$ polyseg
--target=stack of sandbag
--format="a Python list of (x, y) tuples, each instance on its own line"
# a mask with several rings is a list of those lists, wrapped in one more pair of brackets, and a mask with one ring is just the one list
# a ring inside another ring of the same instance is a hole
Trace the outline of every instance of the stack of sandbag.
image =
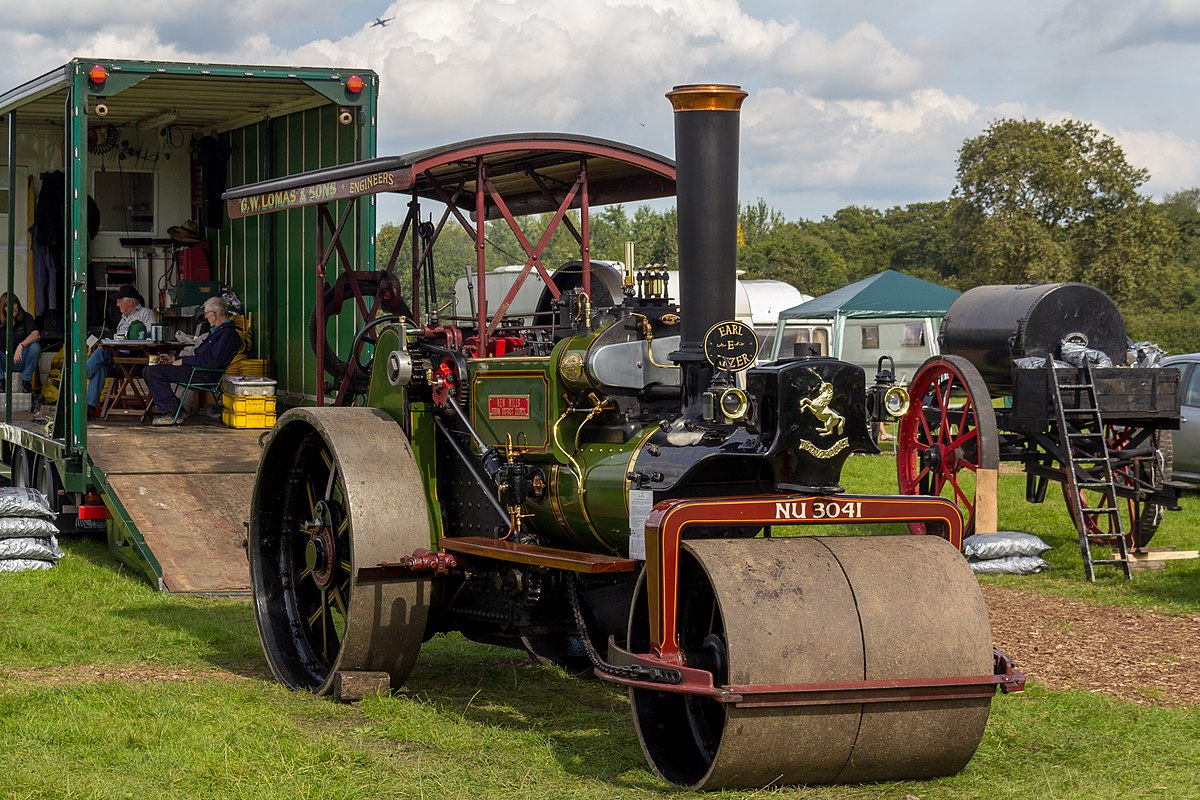
[(963, 551), (973, 572), (984, 574), (1033, 574), (1051, 567), (1040, 555), (1052, 548), (1035, 535), (1021, 532), (998, 532), (968, 536), (963, 542)]
[(14, 572), (51, 569), (63, 554), (56, 541), (57, 528), (53, 522), (55, 516), (49, 507), (46, 497), (38, 490), (20, 487), (0, 487), (0, 572)]

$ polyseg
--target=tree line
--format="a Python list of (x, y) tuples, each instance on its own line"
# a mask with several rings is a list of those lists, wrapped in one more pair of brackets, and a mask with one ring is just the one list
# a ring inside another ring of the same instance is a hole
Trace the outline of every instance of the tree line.
[[(788, 220), (762, 198), (739, 207), (738, 267), (746, 277), (782, 280), (814, 297), (889, 268), (963, 291), (978, 285), (1079, 281), (1098, 287), (1114, 299), (1123, 312), (1131, 338), (1157, 342), (1170, 352), (1200, 351), (1200, 334), (1194, 323), (1200, 313), (1200, 187), (1181, 190), (1157, 202), (1140, 192), (1150, 174), (1129, 164), (1117, 143), (1090, 125), (1070, 120), (1059, 123), (1010, 119), (995, 121), (981, 134), (964, 142), (958, 154), (955, 186), (948, 199), (880, 209), (851, 205), (819, 220)], [(590, 220), (591, 258), (622, 261), (625, 241), (635, 242), (636, 262), (677, 266), (676, 210), (616, 205), (594, 210)], [(475, 268), (474, 242), (452, 218), (438, 237), (434, 250), (437, 293), (444, 304), (456, 278)], [(503, 219), (485, 223), (487, 268), (525, 262), (525, 252)], [(560, 227), (548, 244), (542, 259), (548, 269), (579, 257), (579, 244), (567, 229)], [(379, 230), (377, 257), (383, 267), (401, 228), (386, 222)], [(549, 213), (524, 221), (527, 237), (536, 242), (553, 217)]]

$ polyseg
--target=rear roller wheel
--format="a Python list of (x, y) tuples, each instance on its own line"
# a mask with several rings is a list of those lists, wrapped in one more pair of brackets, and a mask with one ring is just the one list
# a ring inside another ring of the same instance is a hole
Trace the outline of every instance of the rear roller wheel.
[(281, 417), (264, 449), (252, 500), (249, 551), (256, 621), (268, 661), (276, 678), (289, 687), (329, 694), (337, 671), (382, 671), (390, 674), (392, 689), (402, 685), (412, 668), (425, 634), (430, 586), (428, 581), (359, 582), (358, 568), (397, 560), (431, 544), (422, 479), (401, 427), (383, 412), (365, 408), (292, 409)]
[[(964, 522), (964, 537), (974, 534), (981, 470), (989, 470), (994, 478), (999, 462), (997, 425), (987, 386), (973, 365), (963, 357), (948, 355), (928, 359), (918, 371), (910, 385), (910, 409), (900, 421), (897, 443), (897, 467), (900, 493), (908, 495), (943, 496), (959, 506)], [(926, 522), (909, 522), (912, 533), (926, 533)]]
[[(678, 637), (688, 665), (712, 671), (715, 685), (787, 684), (861, 680), (981, 676), (993, 674), (992, 651), (986, 608), (974, 576), (954, 547), (937, 537), (868, 537), (686, 541), (680, 556)], [(682, 694), (633, 689), (631, 699), (639, 740), (652, 769), (663, 779), (695, 789), (735, 788), (922, 778), (952, 774), (962, 769), (976, 751), (987, 721), (990, 699), (746, 708)], [(629, 643), (634, 652), (646, 652), (649, 646), (645, 591), (640, 587), (630, 618)], [(954, 614), (931, 613), (938, 608), (954, 608)]]

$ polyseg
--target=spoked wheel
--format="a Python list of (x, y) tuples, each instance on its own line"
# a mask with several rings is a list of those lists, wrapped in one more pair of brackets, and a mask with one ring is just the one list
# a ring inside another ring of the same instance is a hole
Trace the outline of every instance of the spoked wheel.
[[(342, 360), (335, 346), (330, 343), (335, 320), (339, 318), (348, 302), (351, 320), (355, 319), (354, 312), (360, 308), (356, 300), (356, 293), (361, 296), (367, 311), (365, 317), (369, 320), (381, 314), (402, 314), (407, 317), (413, 317), (400, 295), (398, 279), (387, 271), (343, 273), (332, 285), (327, 285), (322, 298), (322, 308), (313, 310), (309, 322), (309, 340), (315, 355), (318, 347), (324, 347), (324, 368), (331, 378), (335, 393), (349, 370), (351, 375), (347, 388), (350, 394), (365, 394), (369, 386), (369, 374), (363, 367), (360, 353), (356, 352), (346, 361)], [(318, 342), (317, 314), (325, 316), (326, 342)], [(377, 332), (371, 329), (359, 343), (360, 347), (376, 344)]]
[[(1117, 487), (1140, 487), (1145, 490), (1161, 489), (1163, 482), (1173, 478), (1173, 451), (1170, 431), (1149, 431), (1143, 428), (1112, 425), (1105, 425), (1105, 440), (1110, 453), (1119, 458), (1122, 451), (1151, 450), (1148, 454), (1132, 459), (1132, 463), (1115, 469), (1112, 476)], [(1128, 545), (1140, 549), (1148, 545), (1162, 521), (1165, 511), (1162, 506), (1149, 501), (1117, 497), (1117, 507)], [(1082, 514), (1089, 536), (1110, 536), (1115, 547), (1118, 533), (1115, 520), (1111, 514)], [(1108, 503), (1102, 493), (1090, 488), (1080, 488), (1077, 498), (1081, 508), (1102, 508)], [(1068, 485), (1064, 482), (1062, 487), (1068, 507), (1074, 508), (1075, 500)]]
[(264, 449), (252, 501), (249, 551), (256, 620), (268, 661), (275, 676), (286, 686), (329, 694), (338, 671), (384, 671), (390, 674), (392, 689), (401, 686), (412, 669), (426, 630), (430, 581), (363, 582), (358, 577), (359, 568), (397, 560), (431, 544), (423, 483), (405, 435), (397, 423), (381, 411), (365, 408), (292, 409), (281, 417)]
[[(991, 676), (993, 668), (988, 616), (977, 582), (959, 553), (941, 538), (868, 536), (687, 541), (679, 563), (678, 639), (688, 665), (711, 671), (714, 685), (792, 684), (846, 681)], [(638, 737), (651, 768), (663, 779), (695, 789), (741, 788), (796, 784), (858, 782), (939, 776), (958, 772), (972, 756), (986, 727), (990, 698), (750, 708), (679, 693), (632, 689), (631, 700)], [(648, 619), (644, 576), (630, 615), (629, 645), (634, 652), (649, 651)], [(956, 609), (953, 615), (928, 613), (938, 607)]]
[[(899, 423), (897, 462), (900, 493), (908, 495), (934, 495), (951, 499), (959, 508), (964, 518), (964, 537), (975, 532), (981, 471), (988, 471), (986, 478), (994, 479), (1000, 462), (996, 420), (987, 386), (973, 365), (962, 357), (947, 355), (928, 359), (917, 372), (909, 387), (910, 409)], [(926, 523), (909, 522), (912, 533), (926, 533)], [(994, 492), (994, 485), (985, 484), (985, 490)]]

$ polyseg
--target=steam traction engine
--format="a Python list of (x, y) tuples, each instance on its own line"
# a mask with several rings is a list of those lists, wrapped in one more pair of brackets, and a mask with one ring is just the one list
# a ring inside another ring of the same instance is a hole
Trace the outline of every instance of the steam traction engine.
[[(392, 688), (404, 684), (425, 638), (455, 630), (474, 640), (518, 647), (568, 670), (629, 686), (636, 731), (652, 770), (671, 782), (697, 788), (864, 781), (951, 774), (966, 765), (981, 739), (995, 687), (1020, 689), (1022, 678), (992, 647), (985, 606), (974, 578), (957, 551), (963, 524), (956, 505), (942, 498), (851, 495), (837, 483), (851, 452), (877, 452), (870, 432), (886, 386), (868, 392), (863, 369), (828, 358), (793, 359), (756, 367), (753, 332), (733, 321), (738, 115), (744, 93), (731, 86), (683, 86), (673, 90), (678, 163), (609, 141), (545, 134), (483, 140), (245, 187), (226, 194), (233, 217), (252, 213), (249, 197), (301, 198), (318, 183), (336, 200), (384, 188), (442, 200), (479, 243), (478, 288), (483, 294), (483, 220), (503, 215), (528, 250), (524, 273), (539, 271), (545, 286), (533, 320), (508, 318), (518, 287), (498, 303), (479, 296), (477, 318), (455, 321), (416, 311), (430, 249), (414, 243), (411, 304), (381, 290), (400, 283), (386, 271), (367, 282), (371, 320), (354, 342), (373, 341), (371, 368), (355, 375), (361, 356), (352, 353), (335, 389), (341, 404), (361, 395), (363, 405), (293, 409), (282, 416), (265, 444), (253, 500), (250, 551), (256, 618), (271, 669), (288, 686), (328, 693), (351, 672), (387, 672)], [(677, 195), (682, 296), (677, 306), (664, 294), (665, 276), (653, 271), (619, 277), (589, 264), (588, 204)], [(549, 275), (539, 260), (549, 234), (533, 245), (517, 227), (514, 211), (553, 211), (555, 225), (571, 206), (580, 208), (581, 259)], [(921, 521), (932, 536), (784, 536), (778, 526)], [(345, 228), (319, 205), (329, 231)]]

